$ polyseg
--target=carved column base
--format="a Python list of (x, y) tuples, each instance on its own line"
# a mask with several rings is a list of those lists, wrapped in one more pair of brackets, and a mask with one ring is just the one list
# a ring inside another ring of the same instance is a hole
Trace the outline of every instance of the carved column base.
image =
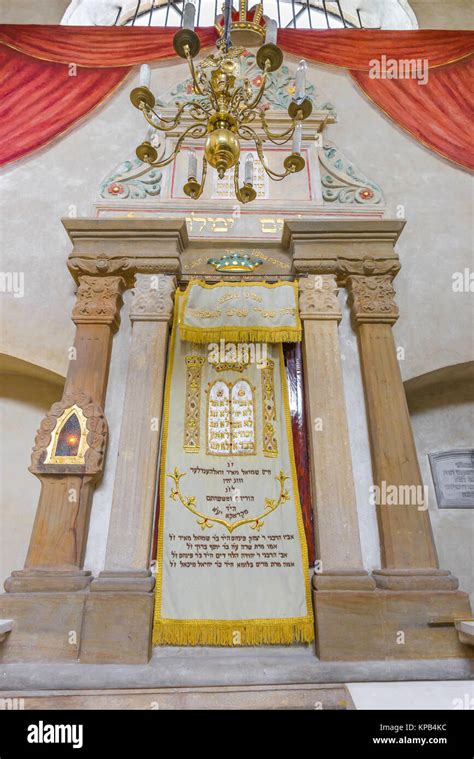
[(366, 571), (358, 569), (345, 569), (341, 570), (330, 570), (321, 574), (317, 573), (313, 575), (312, 582), (313, 589), (317, 591), (324, 590), (373, 590), (376, 588), (374, 579)]
[(154, 602), (154, 594), (150, 592), (130, 592), (130, 587), (123, 592), (112, 591), (108, 587), (106, 592), (89, 593), (86, 603), (82, 630), (81, 647), (79, 659), (81, 663), (144, 664), (150, 660), (152, 649), (151, 645)]
[(106, 571), (101, 572), (97, 578), (93, 581), (90, 587), (91, 592), (130, 592), (134, 593), (141, 592), (150, 592), (154, 589), (155, 583), (155, 579), (150, 570)]
[(56, 569), (25, 569), (12, 572), (11, 576), (6, 579), (4, 586), (7, 593), (63, 592), (73, 592), (85, 590), (92, 580), (92, 576), (90, 571), (76, 569), (68, 570)]
[(319, 658), (324, 661), (340, 661), (467, 658), (474, 658), (474, 647), (463, 644), (459, 641), (455, 624), (457, 619), (465, 619), (471, 616), (468, 594), (457, 591), (387, 591), (377, 589), (371, 592), (342, 590), (313, 590), (313, 599), (315, 614), (316, 651)]
[(414, 591), (423, 590), (456, 590), (459, 585), (457, 578), (452, 575), (450, 571), (446, 570), (426, 568), (413, 569), (415, 568), (406, 569), (386, 568), (373, 571), (373, 577), (378, 588), (386, 590)]

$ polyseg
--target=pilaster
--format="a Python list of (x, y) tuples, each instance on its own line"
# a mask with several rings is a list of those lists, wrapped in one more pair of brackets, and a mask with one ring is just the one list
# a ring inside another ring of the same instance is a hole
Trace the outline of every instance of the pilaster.
[(300, 313), (303, 323), (303, 347), (308, 435), (310, 443), (310, 456), (316, 548), (317, 571), (313, 578), (313, 585), (316, 590), (331, 589), (372, 589), (375, 584), (363, 567), (346, 410), (338, 333), (338, 325), (342, 317), (335, 274), (310, 275), (299, 280), (300, 296)]
[[(154, 581), (149, 568), (158, 475), (157, 471), (169, 329), (172, 316), (176, 278), (170, 275), (137, 273), (135, 277), (135, 286), (130, 312), (132, 331), (119, 448), (104, 569), (90, 587), (91, 592), (86, 603), (80, 658), (82, 662), (108, 661), (133, 663), (146, 662), (151, 654), (151, 637)], [(110, 619), (110, 624), (103, 626), (104, 618)]]
[(98, 586), (113, 585), (112, 575), (149, 571), (157, 474), (158, 451), (160, 439), (164, 384), (168, 343), (169, 325), (172, 318), (176, 280), (173, 276), (161, 274), (153, 275), (137, 274), (135, 278), (135, 289), (130, 311), (132, 333), (117, 466), (106, 554), (105, 571), (100, 575), (104, 582), (96, 581), (91, 589), (97, 590)]
[(457, 580), (447, 571), (439, 570), (437, 557), (410, 419), (391, 327), (399, 317), (391, 275), (373, 276), (351, 275), (346, 279), (354, 322), (357, 328), (369, 427), (377, 513), (379, 525), (383, 568), (373, 573), (378, 586), (386, 589), (415, 590), (433, 589), (450, 590), (457, 588)]

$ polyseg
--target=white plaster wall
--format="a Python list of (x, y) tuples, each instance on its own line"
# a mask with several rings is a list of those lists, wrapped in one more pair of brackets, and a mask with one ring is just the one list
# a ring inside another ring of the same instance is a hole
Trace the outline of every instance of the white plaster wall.
[(339, 335), (344, 387), (355, 488), (363, 562), (366, 570), (370, 571), (381, 566), (379, 537), (375, 507), (369, 503), (370, 488), (373, 484), (373, 477), (365, 402), (357, 340), (350, 319), (350, 310), (347, 304), (347, 292), (343, 289), (339, 296), (343, 317), (339, 326)]
[(3, 590), (3, 583), (13, 570), (23, 569), (40, 492), (40, 481), (28, 471), (35, 435), (44, 414), (62, 395), (62, 386), (58, 384), (19, 374), (5, 373), (0, 376), (0, 576), (0, 594)]
[(410, 402), (411, 417), (423, 481), (428, 488), (429, 508), (440, 567), (450, 569), (460, 582), (460, 589), (471, 594), (471, 603), (474, 609), (474, 509), (438, 509), (428, 453), (460, 448), (474, 448), (474, 388), (455, 386), (434, 394), (426, 393), (425, 398)]

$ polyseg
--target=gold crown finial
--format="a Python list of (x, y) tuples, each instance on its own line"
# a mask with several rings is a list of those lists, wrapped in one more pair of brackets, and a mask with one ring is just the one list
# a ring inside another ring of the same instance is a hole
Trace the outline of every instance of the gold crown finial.
[[(232, 7), (232, 17), (231, 30), (232, 42), (237, 45), (249, 46), (261, 45), (265, 37), (265, 20), (263, 16), (263, 3), (260, 2), (248, 10), (248, 0), (239, 0), (239, 4), (238, 11)], [(221, 38), (224, 30), (223, 23), (223, 16), (221, 15), (216, 20), (215, 28)]]

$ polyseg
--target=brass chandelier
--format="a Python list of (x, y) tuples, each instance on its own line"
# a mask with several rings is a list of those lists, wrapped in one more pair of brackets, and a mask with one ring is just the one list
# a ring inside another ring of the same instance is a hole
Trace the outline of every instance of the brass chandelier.
[[(183, 128), (170, 155), (160, 157), (155, 146), (146, 140), (136, 150), (137, 158), (153, 167), (163, 167), (173, 162), (187, 140), (205, 140), (200, 183), (197, 177), (197, 157), (191, 150), (188, 157), (188, 179), (182, 190), (193, 199), (198, 199), (203, 193), (208, 165), (216, 170), (221, 180), (229, 169), (234, 169), (234, 189), (237, 199), (244, 204), (257, 198), (253, 185), (253, 157), (250, 152), (245, 162), (244, 185), (239, 187), (241, 141), (254, 143), (258, 157), (266, 173), (272, 180), (279, 181), (305, 168), (305, 161), (301, 154), (302, 122), (311, 114), (312, 104), (305, 94), (305, 62), (301, 60), (296, 74), (295, 93), (288, 109), (290, 124), (281, 134), (272, 132), (267, 123), (264, 110), (259, 106), (264, 95), (269, 73), (277, 70), (283, 62), (283, 53), (276, 43), (277, 35), (277, 21), (263, 18), (263, 4), (256, 5), (248, 12), (246, 2), (240, 2), (240, 11), (234, 11), (231, 0), (225, 0), (223, 22), (216, 24), (219, 34), (216, 51), (206, 57), (196, 67), (193, 60), (200, 51), (200, 41), (194, 30), (195, 7), (194, 0), (188, 0), (184, 8), (183, 27), (175, 34), (173, 43), (176, 53), (188, 61), (195, 98), (180, 105), (172, 118), (166, 118), (155, 109), (155, 98), (149, 88), (151, 71), (148, 65), (142, 65), (140, 76), (140, 85), (132, 90), (130, 97), (132, 104), (142, 112), (149, 125), (165, 135), (175, 131), (185, 115), (191, 118), (192, 124)], [(259, 87), (254, 89), (247, 78), (239, 85), (240, 59), (246, 48), (232, 45), (231, 31), (238, 35), (249, 34), (263, 42), (256, 53), (256, 63), (263, 72)], [(268, 166), (264, 153), (264, 143), (268, 141), (279, 146), (287, 144), (292, 140), (292, 150), (283, 163), (284, 172), (276, 172)], [(264, 136), (256, 133), (258, 127)]]

